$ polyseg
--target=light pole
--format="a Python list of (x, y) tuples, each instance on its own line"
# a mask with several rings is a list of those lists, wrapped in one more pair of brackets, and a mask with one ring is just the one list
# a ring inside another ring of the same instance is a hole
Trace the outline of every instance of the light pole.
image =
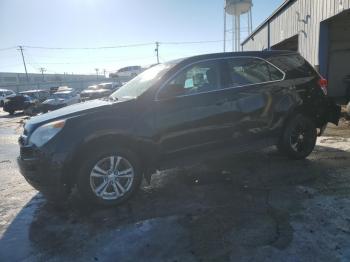
[(44, 72), (47, 71), (45, 68), (41, 67), (42, 68), (39, 68), (40, 73), (41, 71), (42, 77), (42, 81), (44, 81)]
[(99, 69), (97, 68), (95, 68), (96, 74), (96, 79), (98, 80), (99, 73)]
[(159, 47), (160, 43), (158, 42), (154, 43), (156, 44), (156, 48), (155, 49), (157, 60), (157, 64), (159, 64)]

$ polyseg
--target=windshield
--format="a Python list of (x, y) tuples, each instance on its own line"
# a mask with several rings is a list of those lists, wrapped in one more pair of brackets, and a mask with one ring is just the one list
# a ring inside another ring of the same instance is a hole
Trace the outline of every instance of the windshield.
[(98, 86), (94, 85), (95, 86), (90, 86), (86, 89), (91, 90), (95, 90), (99, 88)]
[(172, 64), (160, 64), (145, 71), (127, 83), (111, 95), (111, 98), (120, 100), (124, 100), (133, 99), (138, 97), (155, 84), (172, 66)]

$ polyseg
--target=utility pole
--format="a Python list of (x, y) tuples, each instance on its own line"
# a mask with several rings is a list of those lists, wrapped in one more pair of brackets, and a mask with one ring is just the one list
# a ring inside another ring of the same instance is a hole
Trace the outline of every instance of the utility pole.
[(95, 68), (96, 73), (96, 77), (97, 81), (98, 79), (99, 73), (98, 75), (99, 69), (97, 68)]
[(44, 72), (47, 71), (45, 68), (42, 67), (40, 68), (39, 69), (42, 75), (42, 79), (44, 82)]
[(160, 43), (158, 42), (154, 43), (156, 44), (155, 53), (156, 51), (157, 60), (157, 64), (159, 64), (159, 47)]
[(103, 69), (103, 73), (105, 78), (106, 78), (106, 69)]
[(18, 46), (19, 49), (18, 49), (21, 53), (23, 63), (26, 75), (27, 82), (29, 83), (29, 79), (26, 65), (24, 56), (23, 52), (23, 48), (22, 46)]
[(226, 8), (224, 5), (224, 39), (223, 48), (223, 52), (226, 52), (226, 42), (227, 26), (226, 12)]

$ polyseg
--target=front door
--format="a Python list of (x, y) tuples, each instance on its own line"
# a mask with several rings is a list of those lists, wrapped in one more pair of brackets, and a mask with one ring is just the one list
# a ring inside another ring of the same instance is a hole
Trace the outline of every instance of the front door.
[(156, 139), (162, 154), (165, 155), (176, 153), (183, 154), (198, 150), (199, 148), (213, 145), (224, 139), (223, 135), (220, 129), (219, 125), (225, 125), (225, 121), (222, 116), (222, 102), (226, 99), (217, 91), (222, 88), (221, 84), (221, 60), (210, 60), (196, 63), (186, 67), (175, 75), (158, 93), (156, 109), (156, 126), (158, 135)]

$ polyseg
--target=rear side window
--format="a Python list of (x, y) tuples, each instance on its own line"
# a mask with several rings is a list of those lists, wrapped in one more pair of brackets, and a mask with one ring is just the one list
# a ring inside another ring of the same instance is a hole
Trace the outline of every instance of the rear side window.
[(230, 78), (230, 87), (240, 86), (247, 85), (265, 83), (267, 82), (283, 80), (284, 74), (278, 69), (267, 62), (263, 60), (256, 58), (232, 58), (227, 61), (229, 70)]
[(293, 55), (285, 55), (273, 57), (270, 58), (269, 61), (285, 72), (288, 76), (290, 78), (308, 77), (317, 75), (317, 74), (310, 64), (301, 56), (297, 54)]

